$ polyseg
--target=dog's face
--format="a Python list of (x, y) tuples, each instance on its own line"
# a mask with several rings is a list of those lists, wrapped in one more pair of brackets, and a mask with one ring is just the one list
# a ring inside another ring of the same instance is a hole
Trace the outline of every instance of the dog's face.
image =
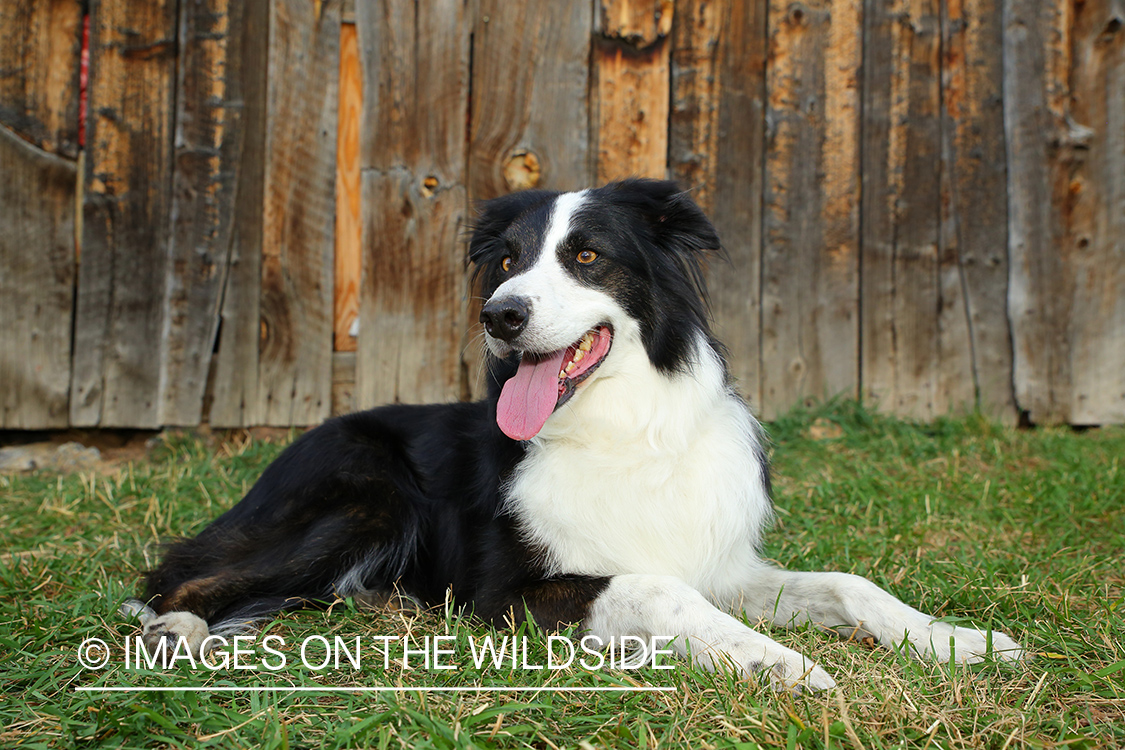
[(718, 236), (697, 206), (671, 182), (632, 180), (574, 193), (535, 191), (512, 194), (485, 204), (470, 245), (470, 257), (476, 265), (485, 302), (481, 316), (489, 351), (499, 359), (519, 355), (519, 370), (503, 387), (498, 406), (498, 423), (512, 439), (526, 440), (536, 435), (551, 413), (598, 375), (599, 367), (623, 347), (643, 347), (651, 365), (665, 374), (685, 368), (695, 336), (708, 332), (698, 257), (700, 251), (719, 248)]

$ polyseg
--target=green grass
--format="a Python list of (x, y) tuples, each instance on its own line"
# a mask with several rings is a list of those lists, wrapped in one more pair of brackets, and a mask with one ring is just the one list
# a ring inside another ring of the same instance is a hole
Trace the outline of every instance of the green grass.
[[(281, 671), (125, 669), (119, 654), (138, 628), (115, 613), (120, 601), (136, 593), (139, 571), (155, 563), (160, 540), (198, 529), (239, 498), (281, 446), (264, 442), (170, 438), (150, 459), (96, 475), (0, 475), (0, 526), (6, 535), (0, 562), (0, 747), (171, 746), (262, 747), (865, 747), (1125, 747), (1125, 481), (1119, 461), (1125, 454), (1125, 430), (1009, 429), (975, 418), (916, 425), (875, 416), (852, 402), (789, 415), (771, 426), (778, 521), (767, 541), (766, 555), (786, 567), (862, 573), (924, 611), (999, 628), (1016, 637), (1035, 658), (1019, 665), (980, 664), (968, 668), (912, 661), (898, 654), (831, 640), (813, 630), (772, 630), (772, 637), (811, 656), (838, 680), (838, 689), (813, 696), (778, 694), (745, 680), (695, 671), (680, 660), (664, 671), (474, 669), (467, 642), (490, 631), (446, 612), (358, 611), (347, 601), (327, 612), (307, 611), (282, 615), (265, 630), (284, 639), (289, 664)], [(315, 671), (298, 664), (297, 646), (308, 636), (401, 636), (454, 635), (456, 671), (388, 669), (365, 647), (363, 668)], [(584, 686), (643, 685), (675, 687), (667, 693), (116, 693), (77, 692), (78, 686), (171, 686)], [(91, 636), (106, 640), (115, 657), (104, 670), (87, 671), (77, 663), (78, 644)], [(530, 664), (545, 658), (545, 636), (532, 632)], [(812, 439), (812, 424), (832, 426), (836, 438)]]

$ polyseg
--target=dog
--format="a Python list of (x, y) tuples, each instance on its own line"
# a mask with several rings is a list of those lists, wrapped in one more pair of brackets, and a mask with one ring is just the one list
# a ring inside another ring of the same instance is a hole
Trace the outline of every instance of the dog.
[(143, 641), (153, 648), (164, 638), (197, 651), (209, 634), (227, 633), (284, 609), (351, 596), (375, 602), (397, 588), (427, 606), (446, 602), (447, 592), (487, 623), (511, 625), (530, 617), (547, 630), (576, 624), (596, 639), (673, 636), (672, 649), (708, 669), (732, 669), (781, 689), (825, 690), (836, 684), (824, 669), (744, 623), (805, 624), (866, 634), (883, 647), (907, 646), (914, 655), (942, 660), (1020, 659), (1023, 651), (1008, 635), (938, 622), (859, 576), (834, 572), (791, 572), (763, 562), (757, 548), (772, 514), (769, 469), (762, 430), (730, 381), (722, 347), (710, 332), (701, 262), (721, 245), (715, 229), (692, 199), (672, 182), (632, 179), (578, 192), (525, 191), (485, 202), (468, 247), (484, 301), (480, 316), (489, 358), (489, 397), (473, 404), (391, 405), (332, 419), (301, 436), (270, 465), (242, 500), (194, 538), (175, 543), (146, 579), (145, 604), (131, 605), (143, 620)]

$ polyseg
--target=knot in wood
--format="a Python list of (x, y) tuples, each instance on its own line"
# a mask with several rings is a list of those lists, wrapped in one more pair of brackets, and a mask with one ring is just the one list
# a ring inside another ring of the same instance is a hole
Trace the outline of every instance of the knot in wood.
[(517, 150), (510, 154), (506, 159), (503, 166), (503, 173), (506, 184), (510, 190), (521, 190), (535, 187), (539, 184), (541, 177), (541, 169), (539, 157), (531, 150)]

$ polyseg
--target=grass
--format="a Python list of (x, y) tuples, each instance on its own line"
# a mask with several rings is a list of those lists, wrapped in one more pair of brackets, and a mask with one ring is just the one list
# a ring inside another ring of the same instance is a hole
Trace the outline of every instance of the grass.
[[(160, 540), (198, 529), (239, 498), (281, 446), (234, 436), (225, 442), (171, 437), (147, 459), (98, 474), (0, 476), (0, 526), (7, 534), (0, 562), (0, 747), (29, 747), (467, 747), (1008, 748), (1012, 747), (1125, 747), (1125, 482), (1119, 462), (1125, 454), (1125, 429), (1016, 431), (975, 417), (920, 426), (876, 416), (854, 403), (840, 402), (786, 416), (771, 428), (778, 518), (765, 553), (788, 568), (843, 570), (865, 575), (926, 612), (992, 626), (1015, 636), (1035, 657), (1019, 665), (919, 663), (892, 652), (834, 641), (812, 630), (773, 630), (772, 637), (811, 656), (838, 680), (838, 689), (814, 696), (777, 694), (745, 680), (695, 671), (676, 660), (671, 670), (532, 670), (473, 666), (467, 642), (491, 631), (447, 612), (359, 611), (350, 603), (278, 617), (264, 632), (283, 638), (288, 664), (283, 670), (126, 669), (120, 655), (137, 628), (116, 614), (118, 602), (136, 593), (139, 571), (154, 563)], [(308, 636), (396, 636), (452, 636), (454, 670), (403, 669), (398, 657), (388, 666), (367, 646), (361, 668), (313, 670), (299, 663), (298, 645)], [(676, 690), (662, 693), (354, 693), (88, 693), (76, 687), (103, 686), (665, 686)], [(85, 670), (77, 662), (80, 642), (101, 637), (115, 656), (105, 669)], [(546, 658), (546, 636), (530, 631), (529, 665)]]

